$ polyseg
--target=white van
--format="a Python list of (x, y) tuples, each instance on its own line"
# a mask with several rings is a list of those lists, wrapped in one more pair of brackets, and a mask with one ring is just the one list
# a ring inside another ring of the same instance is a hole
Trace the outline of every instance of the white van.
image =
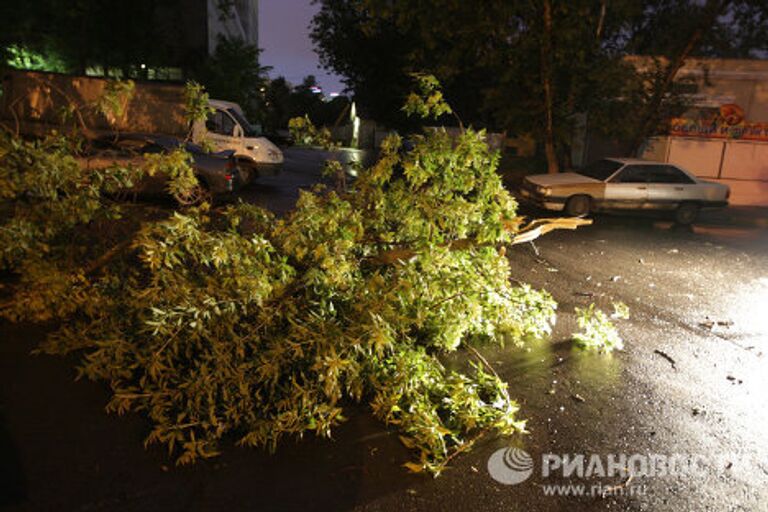
[(197, 122), (193, 127), (193, 140), (197, 142), (206, 140), (219, 151), (228, 150), (234, 150), (242, 170), (248, 174), (245, 181), (253, 181), (257, 176), (274, 175), (281, 171), (284, 160), (282, 151), (262, 134), (260, 126), (251, 124), (246, 118), (240, 106), (236, 103), (211, 99), (210, 104), (214, 111), (205, 122)]

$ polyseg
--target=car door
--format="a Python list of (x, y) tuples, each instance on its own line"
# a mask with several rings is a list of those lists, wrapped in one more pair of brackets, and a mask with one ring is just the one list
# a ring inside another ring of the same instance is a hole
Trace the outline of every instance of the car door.
[(688, 176), (677, 168), (671, 165), (650, 165), (651, 179), (648, 186), (649, 202), (657, 207), (671, 209), (676, 207), (679, 203), (683, 201), (696, 199), (697, 194), (696, 183)]
[(608, 208), (627, 209), (636, 209), (645, 207), (648, 199), (648, 183), (650, 176), (647, 170), (647, 165), (628, 164), (606, 183), (604, 206)]

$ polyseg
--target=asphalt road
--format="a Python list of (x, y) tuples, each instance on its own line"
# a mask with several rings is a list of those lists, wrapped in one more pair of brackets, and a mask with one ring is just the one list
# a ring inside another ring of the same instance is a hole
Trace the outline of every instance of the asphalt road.
[[(46, 327), (0, 323), (0, 508), (16, 511), (115, 511), (416, 510), (539, 511), (624, 510), (641, 511), (768, 510), (768, 231), (708, 221), (706, 214), (691, 230), (652, 219), (599, 216), (592, 225), (573, 232), (557, 232), (508, 252), (515, 278), (550, 291), (559, 303), (559, 320), (551, 339), (522, 348), (511, 347), (484, 351), (521, 405), (521, 416), (527, 418), (529, 434), (510, 440), (487, 439), (461, 458), (439, 479), (408, 474), (400, 465), (409, 458), (394, 433), (387, 432), (360, 408), (349, 411), (350, 420), (336, 431), (333, 440), (306, 439), (281, 446), (275, 455), (226, 445), (220, 458), (176, 469), (161, 450), (141, 447), (149, 425), (140, 416), (110, 417), (102, 412), (109, 396), (103, 384), (74, 381), (73, 361), (28, 354), (44, 335)], [(569, 340), (575, 328), (574, 308), (594, 302), (607, 309), (614, 299), (630, 305), (631, 319), (617, 322), (626, 348), (609, 356), (574, 350)], [(318, 155), (310, 151), (288, 151), (285, 174), (264, 180), (245, 194), (245, 198), (283, 213), (290, 208), (300, 188), (310, 187), (321, 176)], [(598, 470), (611, 456), (621, 467), (663, 455), (698, 461), (695, 471), (631, 478)], [(503, 485), (490, 476), (487, 463), (493, 454), (511, 444), (532, 456), (531, 476), (517, 485)], [(565, 478), (554, 466), (566, 456), (584, 456), (584, 477)], [(584, 496), (548, 496), (559, 490)], [(547, 477), (542, 471), (545, 459), (553, 469)]]

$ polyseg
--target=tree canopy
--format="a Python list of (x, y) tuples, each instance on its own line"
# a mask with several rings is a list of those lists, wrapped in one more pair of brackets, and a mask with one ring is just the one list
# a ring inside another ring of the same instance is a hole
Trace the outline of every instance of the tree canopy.
[[(346, 82), (365, 111), (380, 122), (403, 126), (403, 118), (393, 114), (407, 91), (407, 74), (421, 69), (432, 73), (444, 83), (447, 97), (471, 124), (509, 131), (513, 134), (530, 133), (549, 149), (550, 160), (558, 153), (566, 155), (575, 114), (588, 113), (594, 129), (615, 134), (619, 119), (626, 128), (623, 138), (635, 141), (656, 130), (664, 105), (680, 62), (691, 55), (753, 57), (765, 56), (767, 27), (765, 3), (753, 0), (711, 0), (704, 2), (689, 0), (604, 1), (582, 0), (567, 2), (544, 0), (533, 2), (493, 0), (479, 4), (457, 0), (430, 0), (422, 2), (371, 0), (319, 0), (320, 11), (314, 19), (312, 36), (323, 63), (346, 78)], [(665, 57), (669, 60), (652, 74), (642, 74), (621, 59), (630, 53)]]
[(104, 69), (120, 70), (124, 77), (139, 78), (141, 64), (151, 67), (181, 66), (206, 56), (207, 47), (195, 48), (183, 44), (190, 39), (184, 32), (184, 11), (178, 0), (139, 0), (128, 2), (105, 2), (94, 0), (65, 1), (57, 0), (30, 0), (25, 2), (5, 3), (0, 8), (0, 45), (5, 50), (14, 45), (39, 54), (48, 59), (54, 58), (66, 65), (66, 70), (83, 74), (87, 67), (98, 66)]

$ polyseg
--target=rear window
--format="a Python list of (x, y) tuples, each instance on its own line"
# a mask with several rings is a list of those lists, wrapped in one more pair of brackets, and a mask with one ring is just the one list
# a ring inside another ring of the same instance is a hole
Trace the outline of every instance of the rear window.
[(611, 160), (598, 160), (577, 171), (577, 173), (597, 180), (604, 181), (607, 179), (620, 168), (624, 164)]

